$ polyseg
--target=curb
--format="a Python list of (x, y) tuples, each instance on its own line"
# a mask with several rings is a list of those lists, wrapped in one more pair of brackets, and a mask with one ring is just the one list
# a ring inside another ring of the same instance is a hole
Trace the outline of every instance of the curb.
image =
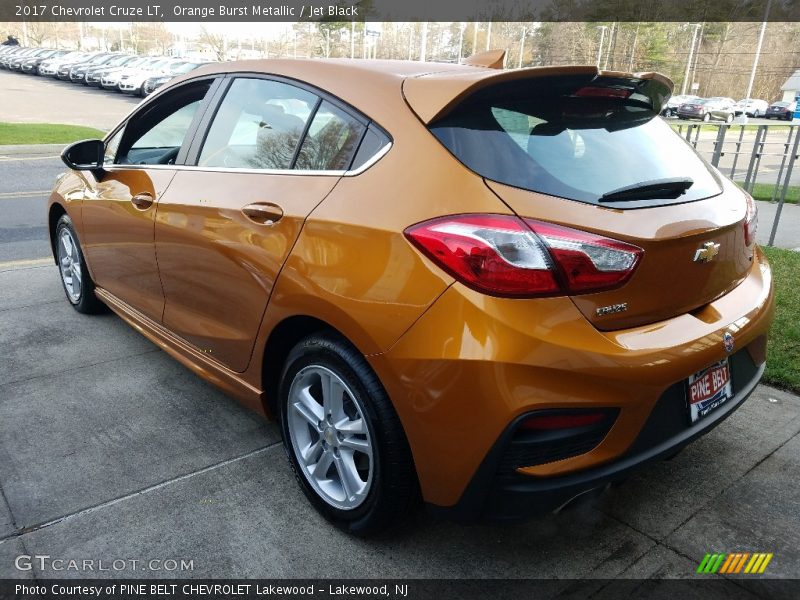
[(60, 154), (61, 152), (68, 144), (39, 144), (37, 145), (0, 145), (0, 155), (33, 155)]

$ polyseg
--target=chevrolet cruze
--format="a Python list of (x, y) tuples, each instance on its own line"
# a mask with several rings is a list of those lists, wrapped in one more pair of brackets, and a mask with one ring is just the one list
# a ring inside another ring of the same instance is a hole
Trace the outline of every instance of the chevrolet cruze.
[(698, 156), (659, 116), (673, 85), (660, 74), (603, 72), (589, 66), (497, 70), (497, 56), (487, 54), (457, 65), (412, 62), (332, 60), (256, 61), (205, 65), (157, 90), (102, 140), (78, 142), (62, 154), (70, 170), (58, 180), (47, 209), (52, 245), (67, 299), (82, 314), (108, 307), (179, 361), (252, 409), (279, 421), (289, 462), (305, 495), (331, 522), (361, 535), (397, 522), (420, 503), (457, 519), (512, 519), (553, 509), (659, 458), (669, 457), (728, 417), (752, 392), (763, 372), (773, 301), (771, 270), (755, 242), (757, 216), (754, 201)]

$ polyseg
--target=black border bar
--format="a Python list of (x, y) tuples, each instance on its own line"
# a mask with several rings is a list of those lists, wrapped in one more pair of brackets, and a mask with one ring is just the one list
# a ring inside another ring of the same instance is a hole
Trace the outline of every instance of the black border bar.
[(772, 0), (767, 14), (768, 0), (666, 0), (660, 3), (649, 0), (1, 0), (0, 5), (0, 22), (40, 21), (109, 22), (158, 21), (167, 22), (273, 22), (320, 21), (398, 22), (409, 21), (448, 22), (554, 22), (565, 21), (610, 22), (755, 22), (765, 20), (780, 22), (800, 21), (800, 2), (793, 0)]

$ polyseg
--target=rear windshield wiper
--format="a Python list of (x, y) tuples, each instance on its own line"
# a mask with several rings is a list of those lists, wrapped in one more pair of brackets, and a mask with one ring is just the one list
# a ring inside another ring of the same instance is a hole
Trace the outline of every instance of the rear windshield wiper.
[(649, 199), (674, 199), (685, 193), (694, 183), (693, 179), (686, 177), (682, 178), (669, 178), (647, 181), (619, 188), (603, 194), (598, 200), (600, 202), (623, 201), (629, 201)]

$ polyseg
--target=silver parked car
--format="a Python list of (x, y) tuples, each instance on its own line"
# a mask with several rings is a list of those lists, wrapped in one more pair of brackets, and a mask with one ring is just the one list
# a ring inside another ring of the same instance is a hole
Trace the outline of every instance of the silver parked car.
[(743, 99), (736, 103), (734, 107), (734, 112), (737, 117), (743, 113), (751, 117), (762, 117), (766, 114), (769, 104), (765, 100), (755, 99)]

